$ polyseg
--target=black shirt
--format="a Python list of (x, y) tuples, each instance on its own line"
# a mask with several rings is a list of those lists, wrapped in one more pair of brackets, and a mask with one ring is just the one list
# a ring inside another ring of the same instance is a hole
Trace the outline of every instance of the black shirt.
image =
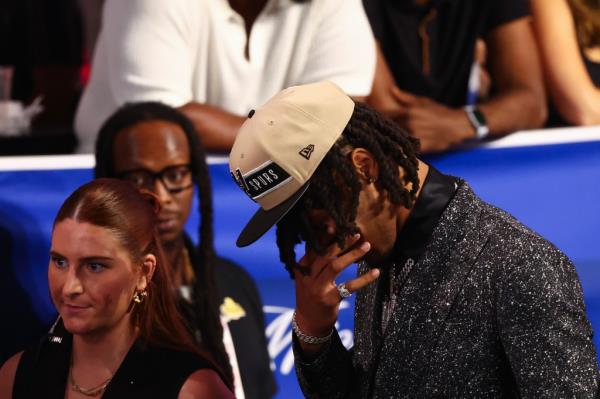
[(600, 88), (600, 63), (589, 60), (584, 54), (584, 62), (589, 75), (595, 85), (595, 86)]
[[(219, 304), (224, 304), (226, 298), (230, 298), (230, 302), (243, 309), (243, 317), (233, 319), (228, 322), (246, 399), (261, 399), (273, 397), (278, 389), (270, 365), (271, 361), (268, 353), (265, 332), (265, 320), (260, 296), (254, 280), (242, 267), (224, 258), (217, 257), (215, 262), (214, 273), (218, 291)], [(186, 236), (186, 244), (196, 275), (200, 274), (201, 261), (196, 250), (190, 239)], [(193, 325), (194, 321), (189, 311), (183, 313), (188, 316), (188, 321)]]
[[(145, 346), (136, 341), (127, 354), (102, 396), (103, 399), (120, 398), (177, 398), (180, 390), (188, 377), (197, 370), (210, 368), (214, 370), (208, 361), (196, 354), (151, 346)], [(60, 323), (38, 343), (25, 351), (20, 359), (15, 378), (13, 393), (13, 399), (46, 398), (64, 398), (69, 373), (72, 344), (72, 336)]]
[[(466, 102), (469, 77), (477, 38), (482, 37), (500, 25), (530, 14), (526, 0), (431, 0), (425, 5), (416, 5), (414, 0), (363, 0), (371, 25), (392, 73), (399, 88), (408, 92), (428, 97), (449, 106), (463, 106)], [(426, 31), (429, 38), (429, 53), (430, 72), (427, 77), (423, 71), (423, 41), (419, 34), (419, 25), (428, 15), (432, 18), (426, 25)]]

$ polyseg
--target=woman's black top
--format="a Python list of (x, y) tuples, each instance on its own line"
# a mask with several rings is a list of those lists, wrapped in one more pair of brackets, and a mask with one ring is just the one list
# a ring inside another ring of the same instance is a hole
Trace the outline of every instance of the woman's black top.
[(584, 62), (589, 75), (595, 86), (600, 88), (600, 63), (589, 60), (584, 54)]
[[(144, 346), (137, 340), (127, 354), (102, 396), (103, 399), (120, 398), (177, 398), (180, 390), (187, 378), (194, 372), (200, 369), (213, 369), (208, 361), (196, 354), (151, 346)], [(30, 398), (64, 398), (68, 382), (72, 344), (72, 336), (59, 324), (35, 345), (24, 351), (19, 363), (14, 382), (13, 399)]]

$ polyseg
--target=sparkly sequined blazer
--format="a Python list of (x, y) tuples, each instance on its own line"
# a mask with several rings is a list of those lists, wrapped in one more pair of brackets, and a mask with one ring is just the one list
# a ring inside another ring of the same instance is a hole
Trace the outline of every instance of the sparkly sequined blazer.
[(311, 398), (594, 398), (598, 392), (598, 367), (591, 326), (586, 316), (581, 287), (575, 270), (569, 259), (550, 243), (506, 213), (480, 200), (464, 181), (460, 181), (458, 190), (440, 218), (425, 252), (414, 266), (401, 292), (385, 333), (380, 330), (381, 306), (378, 302), (378, 286), (373, 284), (357, 294), (355, 313), (355, 344), (353, 350), (347, 352), (336, 333), (326, 350), (316, 359), (306, 363), (295, 341), (297, 375), (305, 395)]

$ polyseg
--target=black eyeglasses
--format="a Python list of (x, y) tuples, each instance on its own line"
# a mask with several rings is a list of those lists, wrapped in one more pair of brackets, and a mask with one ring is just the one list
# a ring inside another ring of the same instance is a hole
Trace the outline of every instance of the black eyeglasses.
[(138, 187), (154, 191), (156, 178), (160, 180), (167, 191), (174, 194), (193, 187), (193, 180), (191, 170), (189, 164), (176, 165), (169, 166), (156, 173), (145, 169), (138, 169), (125, 171), (118, 174), (119, 178), (133, 182)]

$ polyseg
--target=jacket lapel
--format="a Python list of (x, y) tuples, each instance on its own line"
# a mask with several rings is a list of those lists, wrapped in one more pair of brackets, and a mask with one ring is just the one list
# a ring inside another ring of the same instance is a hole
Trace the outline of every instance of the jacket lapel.
[(487, 234), (477, 229), (481, 211), (480, 203), (466, 183), (463, 182), (452, 201), (448, 205), (433, 233), (425, 253), (413, 268), (408, 280), (398, 297), (396, 306), (384, 336), (383, 351), (388, 359), (397, 359), (388, 363), (382, 358), (377, 376), (378, 381), (400, 376), (401, 384), (414, 389), (420, 386), (420, 382), (427, 373), (427, 367), (432, 351), (436, 345), (438, 337), (445, 325), (445, 321), (455, 299), (471, 270), (475, 260), (487, 241)]
[[(372, 379), (372, 374), (375, 370), (372, 368), (380, 348), (381, 340), (381, 335), (378, 327), (380, 318), (380, 307), (377, 306), (380, 281), (376, 283), (370, 284), (359, 291), (355, 302), (354, 341), (355, 342), (353, 360), (355, 369), (360, 377), (361, 397), (367, 397)], [(360, 264), (358, 268), (358, 274), (361, 275), (365, 273), (369, 270), (366, 265)]]

